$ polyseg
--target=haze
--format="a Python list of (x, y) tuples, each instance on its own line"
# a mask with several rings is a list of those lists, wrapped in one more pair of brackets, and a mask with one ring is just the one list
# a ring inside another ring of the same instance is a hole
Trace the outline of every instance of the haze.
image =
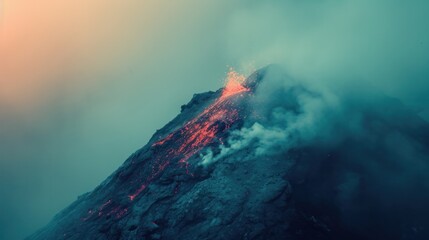
[(409, 1), (329, 1), (243, 1), (210, 1), (186, 0), (182, 1), (130, 0), (117, 1), (107, 0), (3, 0), (1, 5), (0, 66), (0, 210), (0, 239), (21, 239), (44, 225), (59, 211), (75, 200), (77, 196), (91, 190), (117, 168), (133, 152), (145, 144), (152, 134), (175, 116), (194, 93), (215, 90), (223, 85), (229, 65), (245, 74), (271, 63), (281, 64), (297, 79), (328, 88), (339, 86), (346, 88), (376, 89), (388, 95), (398, 98), (424, 118), (429, 120), (429, 67), (429, 31), (427, 27), (429, 3), (417, 0)]

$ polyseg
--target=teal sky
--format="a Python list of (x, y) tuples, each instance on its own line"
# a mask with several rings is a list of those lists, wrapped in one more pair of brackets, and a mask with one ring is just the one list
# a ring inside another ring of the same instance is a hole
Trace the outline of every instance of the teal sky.
[(179, 113), (181, 105), (187, 103), (195, 93), (221, 88), (229, 65), (245, 74), (271, 63), (282, 64), (294, 78), (327, 88), (338, 87), (377, 90), (401, 100), (429, 121), (429, 27), (429, 2), (416, 0), (406, 1), (393, 0), (287, 1), (226, 1), (148, 1), (126, 0), (119, 4), (104, 0), (66, 1), (54, 4), (49, 1), (3, 0), (2, 33), (0, 41), (0, 166), (0, 239), (19, 239), (47, 223), (53, 215), (73, 201), (77, 196), (94, 188), (112, 172), (133, 152), (144, 145), (153, 133)]

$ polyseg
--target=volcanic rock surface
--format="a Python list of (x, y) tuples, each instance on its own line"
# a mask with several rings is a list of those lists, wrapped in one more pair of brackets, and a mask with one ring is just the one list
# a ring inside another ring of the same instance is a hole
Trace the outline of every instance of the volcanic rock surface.
[[(256, 72), (245, 80), (234, 73), (230, 74), (231, 81), (223, 88), (215, 92), (196, 94), (188, 104), (182, 106), (181, 113), (164, 127), (155, 133), (148, 144), (130, 156), (123, 165), (94, 190), (81, 196), (72, 204), (61, 212), (45, 227), (28, 238), (40, 240), (77, 239), (230, 239), (425, 239), (428, 231), (427, 217), (428, 208), (422, 208), (428, 199), (426, 192), (413, 199), (415, 207), (410, 203), (409, 209), (404, 209), (403, 200), (386, 208), (377, 208), (382, 202), (375, 200), (377, 196), (361, 188), (381, 187), (371, 176), (376, 175), (350, 155), (358, 156), (363, 160), (398, 168), (395, 164), (389, 165), (389, 149), (376, 146), (377, 139), (393, 132), (408, 136), (422, 149), (421, 161), (428, 161), (429, 125), (397, 102), (386, 98), (386, 109), (393, 108), (396, 119), (388, 114), (380, 114), (370, 107), (360, 110), (376, 145), (367, 145), (367, 140), (356, 137), (345, 137), (333, 143), (308, 142), (283, 148), (274, 144), (272, 149), (262, 152), (257, 139), (234, 141), (243, 129), (255, 132), (271, 120), (264, 109), (271, 103), (265, 98), (254, 99), (269, 71), (277, 72), (274, 76), (279, 79), (288, 78), (276, 66), (270, 66)], [(300, 95), (319, 97), (299, 84), (292, 84), (283, 94), (281, 105), (288, 114), (301, 115)], [(350, 209), (338, 202), (342, 198), (352, 199)], [(281, 129), (277, 128), (271, 132), (280, 135)], [(267, 137), (268, 141), (276, 141), (276, 137)], [(426, 185), (415, 190), (427, 190)], [(350, 188), (353, 194), (345, 194)], [(368, 225), (360, 224), (368, 221)]]

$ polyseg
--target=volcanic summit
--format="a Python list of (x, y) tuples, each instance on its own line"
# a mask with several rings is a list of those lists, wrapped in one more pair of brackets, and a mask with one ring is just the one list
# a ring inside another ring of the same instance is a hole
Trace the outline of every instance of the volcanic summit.
[[(272, 65), (255, 72), (247, 78), (233, 71), (228, 74), (226, 86), (215, 92), (196, 94), (189, 103), (181, 107), (181, 113), (164, 127), (156, 132), (147, 144), (129, 157), (124, 164), (94, 190), (81, 196), (72, 204), (54, 217), (49, 224), (28, 238), (41, 240), (76, 239), (232, 239), (380, 239), (381, 235), (389, 239), (425, 239), (428, 233), (427, 208), (423, 208), (429, 201), (427, 184), (407, 181), (399, 183), (391, 182), (396, 170), (400, 165), (399, 160), (408, 156), (396, 155), (386, 141), (396, 135), (409, 140), (411, 148), (419, 152), (407, 163), (427, 166), (429, 143), (429, 124), (395, 100), (384, 96), (377, 96), (382, 106), (357, 106), (353, 101), (339, 114), (333, 114), (329, 104), (323, 106), (324, 111), (309, 111), (325, 101), (323, 95), (292, 80), (280, 67)], [(389, 192), (400, 191), (413, 199), (401, 199), (394, 202), (376, 196), (377, 189)], [(358, 126), (365, 129), (365, 136), (355, 134), (347, 118), (359, 114)], [(272, 82), (281, 83), (280, 87), (270, 87)], [(309, 128), (308, 121), (321, 128)], [(334, 116), (344, 116), (342, 120), (332, 120)], [(333, 135), (338, 137), (326, 139)]]

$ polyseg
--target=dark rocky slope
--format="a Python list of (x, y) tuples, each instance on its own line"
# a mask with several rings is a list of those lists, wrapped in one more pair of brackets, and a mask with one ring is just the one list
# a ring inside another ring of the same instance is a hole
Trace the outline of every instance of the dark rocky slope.
[[(429, 125), (396, 101), (386, 97), (373, 97), (377, 105), (348, 102), (338, 108), (347, 108), (339, 114), (329, 114), (329, 125), (321, 118), (324, 134), (311, 134), (310, 138), (294, 125), (306, 121), (298, 117), (308, 114), (303, 99), (322, 99), (321, 94), (307, 89), (299, 84), (290, 84), (286, 87), (263, 86), (269, 77), (278, 83), (289, 77), (272, 65), (256, 72), (241, 85), (232, 85), (217, 91), (195, 95), (176, 118), (155, 133), (147, 145), (130, 156), (122, 166), (92, 192), (82, 195), (71, 205), (56, 216), (50, 224), (27, 239), (263, 239), (428, 239), (428, 184), (425, 176), (429, 159)], [(279, 114), (286, 117), (279, 121), (272, 120)], [(354, 125), (349, 119), (358, 119), (358, 124)]]

